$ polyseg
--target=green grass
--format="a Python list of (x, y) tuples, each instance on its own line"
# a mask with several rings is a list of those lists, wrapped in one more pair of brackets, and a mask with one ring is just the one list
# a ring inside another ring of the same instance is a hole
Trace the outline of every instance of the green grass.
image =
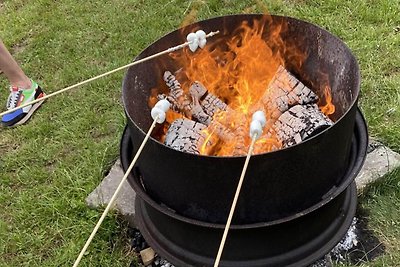
[[(273, 14), (286, 15), (306, 20), (324, 27), (345, 41), (359, 60), (362, 77), (362, 90), (360, 105), (368, 121), (370, 134), (400, 153), (400, 5), (398, 1), (382, 0), (342, 0), (313, 1), (302, 0), (242, 1), (225, 0), (195, 1), (153, 1), (96, 1), (0, 0), (0, 36), (27, 73), (41, 84), (48, 93), (73, 84), (127, 63), (144, 48), (168, 32), (178, 28), (189, 13), (199, 20), (221, 15), (240, 13), (263, 12), (265, 7)], [(126, 119), (120, 102), (123, 73), (121, 72), (49, 100), (26, 126), (0, 131), (0, 266), (71, 266), (101, 213), (86, 207), (84, 199), (95, 188), (118, 155), (118, 144)], [(387, 254), (363, 266), (400, 266), (400, 170), (385, 177), (384, 182), (373, 186), (361, 200), (361, 205), (370, 211), (370, 226), (387, 247)], [(82, 266), (128, 266), (133, 257), (125, 238), (126, 226), (114, 215), (109, 215), (82, 262)], [(0, 103), (5, 103), (7, 82), (4, 76), (0, 77)]]

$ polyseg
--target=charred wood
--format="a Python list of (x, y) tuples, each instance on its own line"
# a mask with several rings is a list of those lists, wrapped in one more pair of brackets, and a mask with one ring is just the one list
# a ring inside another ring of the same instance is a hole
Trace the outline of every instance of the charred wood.
[(193, 97), (198, 99), (201, 106), (205, 113), (211, 117), (213, 117), (216, 112), (220, 111), (224, 111), (228, 108), (227, 104), (214, 95), (208, 92), (208, 91), (204, 86), (204, 85), (197, 81), (195, 81), (191, 86), (189, 90), (189, 91), (192, 96)]
[(208, 127), (208, 131), (218, 136), (218, 138), (222, 141), (226, 143), (230, 143), (234, 142), (235, 138), (237, 137), (235, 133), (227, 127), (222, 124), (216, 120), (213, 120)]
[(170, 126), (166, 134), (165, 140), (164, 144), (168, 146), (179, 151), (191, 153), (195, 154), (199, 154), (199, 145), (205, 141), (204, 137), (202, 136), (202, 132), (206, 127), (206, 125), (184, 118), (175, 120)]
[(193, 119), (205, 125), (209, 125), (212, 119), (212, 117), (207, 114), (203, 109), (200, 103), (198, 95), (187, 95), (182, 88), (180, 83), (172, 73), (167, 70), (164, 74), (164, 80), (166, 84), (170, 89), (170, 94), (167, 96), (163, 95), (160, 97), (166, 99), (172, 103), (172, 109), (177, 112), (183, 113), (187, 118)]
[(278, 119), (280, 115), (289, 109), (289, 108), (298, 104), (302, 105), (314, 103), (318, 100), (318, 96), (282, 66), (279, 66), (277, 71), (260, 100), (256, 105), (255, 110), (263, 108), (268, 118), (274, 120)]
[(247, 128), (245, 124), (247, 122), (244, 120), (242, 120), (237, 128), (235, 132), (236, 137), (236, 141), (235, 146), (233, 151), (233, 155), (236, 156), (243, 155), (247, 154), (246, 141), (248, 134)]
[(171, 104), (171, 108), (175, 111), (184, 113), (188, 118), (191, 118), (192, 114), (191, 110), (192, 108), (191, 104), (191, 100), (182, 88), (180, 83), (172, 73), (168, 71), (167, 70), (164, 74), (164, 80), (167, 86), (169, 87), (170, 91), (169, 95), (166, 100), (169, 100)]
[(297, 105), (291, 108), (287, 111), (282, 114), (272, 127), (278, 137), (282, 143), (283, 148), (297, 144), (315, 135), (328, 127), (334, 123), (325, 115), (320, 111), (319, 107), (315, 104), (308, 104), (306, 105)]

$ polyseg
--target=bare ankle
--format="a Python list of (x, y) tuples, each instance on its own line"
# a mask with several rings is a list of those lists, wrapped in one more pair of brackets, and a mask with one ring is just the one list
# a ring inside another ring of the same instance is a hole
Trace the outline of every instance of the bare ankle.
[(13, 86), (15, 86), (22, 89), (30, 89), (32, 86), (32, 81), (28, 78), (21, 80), (13, 82), (13, 83), (10, 84)]

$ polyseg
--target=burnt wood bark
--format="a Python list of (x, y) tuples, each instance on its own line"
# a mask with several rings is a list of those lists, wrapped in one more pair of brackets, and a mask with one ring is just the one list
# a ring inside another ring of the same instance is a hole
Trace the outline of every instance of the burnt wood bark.
[(253, 109), (254, 112), (259, 109), (263, 109), (268, 119), (275, 120), (291, 107), (298, 104), (303, 105), (313, 103), (315, 103), (318, 99), (317, 95), (313, 92), (282, 66), (279, 66), (278, 70), (269, 84), (265, 92)]
[(198, 99), (201, 106), (205, 113), (206, 113), (211, 117), (213, 117), (216, 112), (220, 111), (224, 111), (228, 108), (227, 104), (214, 95), (208, 92), (208, 91), (204, 86), (204, 85), (197, 81), (195, 81), (191, 86), (189, 90), (190, 94), (197, 99)]
[(195, 95), (189, 95), (185, 93), (176, 77), (170, 72), (167, 70), (164, 74), (164, 80), (169, 88), (170, 92), (168, 96), (163, 95), (158, 98), (164, 98), (169, 100), (172, 105), (172, 109), (177, 112), (183, 113), (187, 118), (193, 119), (205, 125), (209, 125), (212, 119), (203, 109), (200, 103), (200, 99)]
[(170, 90), (169, 94), (166, 98), (171, 104), (171, 108), (175, 111), (184, 113), (186, 117), (191, 118), (192, 114), (192, 111), (191, 100), (182, 88), (180, 83), (172, 73), (168, 71), (166, 71), (163, 77), (166, 84), (169, 88)]
[[(237, 136), (230, 128), (226, 126), (231, 119), (231, 118), (235, 113), (235, 111), (229, 108), (224, 102), (214, 95), (208, 92), (206, 88), (199, 82), (194, 82), (189, 90), (190, 95), (185, 94), (185, 93), (176, 77), (171, 72), (167, 71), (164, 74), (164, 80), (171, 91), (168, 96), (159, 94), (158, 99), (166, 99), (171, 102), (173, 110), (184, 114), (187, 118), (192, 119), (204, 125), (208, 126), (210, 132), (212, 132), (218, 136), (221, 141), (226, 142), (233, 142)], [(213, 116), (218, 112), (222, 112), (224, 113), (221, 117), (225, 118), (221, 121), (213, 120)], [(235, 150), (237, 150), (238, 154), (245, 144), (241, 144), (240, 148)], [(185, 143), (185, 141), (181, 139), (180, 143)], [(186, 122), (184, 126), (188, 126)]]
[(182, 118), (174, 121), (170, 126), (166, 134), (164, 143), (168, 146), (179, 151), (187, 152), (195, 154), (199, 154), (199, 145), (204, 142), (204, 138), (201, 133), (207, 126), (205, 125), (188, 119)]
[(315, 104), (309, 104), (305, 105), (298, 105), (294, 106), (287, 111), (282, 114), (273, 126), (273, 130), (274, 130), (277, 136), (281, 140), (283, 148), (297, 144), (315, 135), (333, 124), (333, 122), (325, 115), (320, 111), (319, 107)]

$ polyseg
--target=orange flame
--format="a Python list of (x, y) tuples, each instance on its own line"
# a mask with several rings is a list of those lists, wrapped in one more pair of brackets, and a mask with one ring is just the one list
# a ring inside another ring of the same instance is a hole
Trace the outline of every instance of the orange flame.
[(326, 104), (325, 105), (320, 107), (321, 111), (327, 116), (333, 114), (335, 111), (335, 107), (332, 102), (331, 88), (327, 85), (326, 85), (324, 89), (324, 96)]
[[(199, 81), (207, 88), (208, 92), (216, 96), (228, 105), (229, 111), (220, 111), (215, 114), (210, 126), (203, 131), (203, 143), (198, 146), (201, 154), (225, 156), (246, 154), (250, 143), (249, 126), (252, 114), (256, 108), (263, 107), (262, 98), (267, 90), (269, 84), (280, 65), (286, 66), (282, 53), (291, 52), (290, 59), (292, 65), (301, 66), (306, 56), (293, 47), (283, 42), (281, 35), (287, 28), (286, 24), (272, 24), (271, 16), (264, 16), (263, 19), (250, 22), (245, 21), (231, 34), (231, 39), (213, 37), (213, 41), (203, 49), (198, 49), (195, 54), (186, 48), (182, 51), (175, 52), (170, 55), (182, 69), (176, 73), (176, 78), (181, 84), (186, 93), (193, 82)], [(264, 129), (264, 134), (257, 143), (256, 153), (263, 153), (281, 148), (281, 144), (271, 128), (273, 124), (269, 123)], [(283, 83), (290, 83), (289, 79)], [(271, 114), (266, 114), (268, 119)]]

